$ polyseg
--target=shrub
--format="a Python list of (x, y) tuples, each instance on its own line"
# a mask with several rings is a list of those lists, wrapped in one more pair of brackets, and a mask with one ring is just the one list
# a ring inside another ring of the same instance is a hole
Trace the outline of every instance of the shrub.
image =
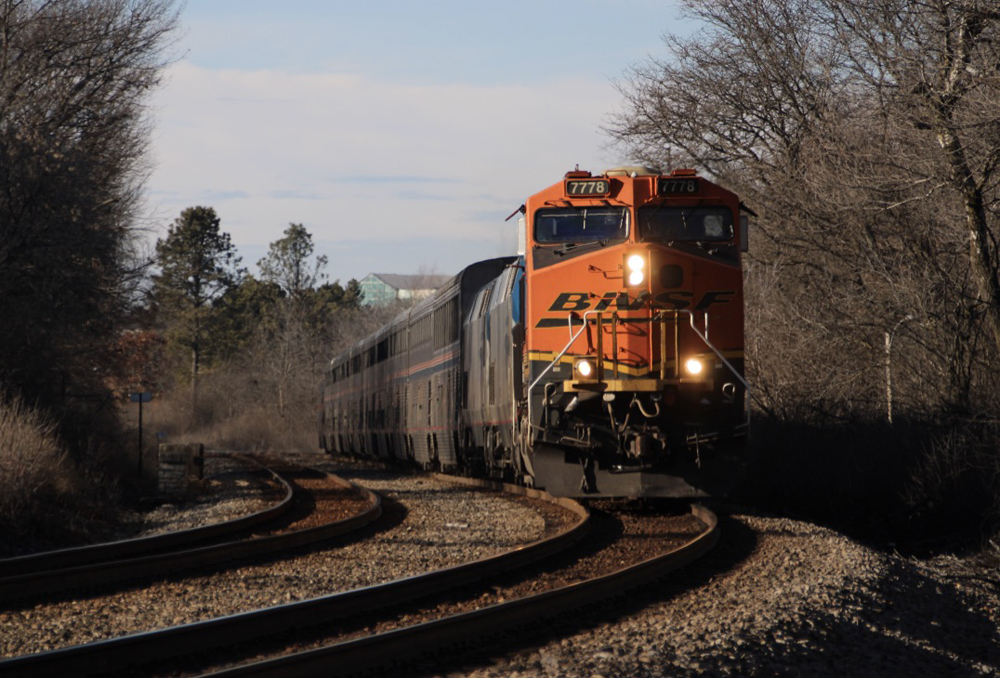
[(58, 505), (73, 488), (71, 465), (56, 436), (54, 424), (18, 399), (7, 402), (0, 401), (0, 531), (8, 538), (23, 537), (28, 529), (37, 529), (39, 521), (45, 522), (46, 506)]

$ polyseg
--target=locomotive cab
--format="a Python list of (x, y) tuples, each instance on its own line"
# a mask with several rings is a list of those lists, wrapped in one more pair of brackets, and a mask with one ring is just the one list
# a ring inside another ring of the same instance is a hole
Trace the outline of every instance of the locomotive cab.
[(739, 437), (748, 429), (747, 385), (743, 375), (743, 304), (741, 256), (747, 238), (737, 196), (688, 169), (665, 174), (650, 168), (621, 168), (596, 176), (580, 171), (568, 172), (563, 181), (531, 197), (525, 205), (527, 298), (526, 302), (525, 379), (530, 451), (536, 484), (556, 493), (573, 496), (699, 496), (733, 484), (738, 461), (721, 453), (722, 443)]

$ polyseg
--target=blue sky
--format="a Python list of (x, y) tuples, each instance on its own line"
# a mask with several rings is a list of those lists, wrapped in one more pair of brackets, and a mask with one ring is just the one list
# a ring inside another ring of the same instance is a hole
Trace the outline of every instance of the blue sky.
[(155, 130), (148, 198), (154, 236), (159, 238), (184, 207), (202, 205), (214, 207), (250, 269), (291, 222), (304, 224), (313, 236), (317, 254), (327, 254), (330, 279), (361, 278), (371, 272), (452, 274), (473, 261), (510, 253), (515, 246), (514, 225), (503, 221), (528, 195), (555, 182), (576, 165), (595, 172), (624, 162), (599, 129), (620, 104), (613, 82), (648, 55), (665, 56), (663, 33), (689, 31), (675, 2), (592, 0), (487, 3), (446, 1), (320, 2), (316, 0), (188, 0), (181, 16), (180, 59), (168, 69), (164, 87), (153, 97)]

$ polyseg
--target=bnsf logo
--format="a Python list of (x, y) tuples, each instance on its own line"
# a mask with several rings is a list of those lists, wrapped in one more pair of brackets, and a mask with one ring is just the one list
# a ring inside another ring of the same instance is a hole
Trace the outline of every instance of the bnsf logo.
[(643, 308), (648, 304), (650, 308), (671, 309), (678, 310), (692, 308), (699, 311), (703, 311), (716, 304), (727, 304), (736, 293), (736, 290), (718, 290), (705, 292), (695, 304), (693, 291), (676, 290), (662, 293), (651, 299), (649, 292), (641, 292), (637, 297), (630, 297), (626, 292), (608, 292), (601, 296), (580, 292), (566, 292), (559, 294), (547, 311), (552, 312), (565, 312), (593, 310), (600, 311), (606, 310), (612, 306), (619, 311), (634, 311)]

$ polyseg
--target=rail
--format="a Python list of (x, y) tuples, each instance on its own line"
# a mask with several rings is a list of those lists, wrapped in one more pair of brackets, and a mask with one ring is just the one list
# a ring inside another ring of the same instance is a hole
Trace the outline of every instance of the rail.
[(287, 513), (293, 506), (293, 488), (281, 475), (256, 460), (243, 455), (221, 454), (252, 466), (269, 475), (281, 490), (282, 496), (277, 502), (257, 512), (238, 518), (209, 525), (149, 536), (37, 553), (0, 560), (0, 582), (7, 578), (22, 574), (37, 576), (46, 571), (62, 569), (150, 555), (159, 552), (217, 538), (223, 535), (258, 527)]
[[(41, 595), (52, 595), (71, 589), (113, 584), (128, 580), (160, 576), (181, 570), (217, 566), (236, 560), (283, 552), (289, 549), (310, 545), (359, 530), (379, 518), (382, 512), (381, 499), (376, 493), (358, 487), (360, 494), (365, 500), (366, 508), (352, 516), (322, 525), (246, 539), (212, 544), (184, 550), (170, 550), (145, 556), (137, 556), (131, 549), (117, 558), (58, 568), (0, 577), (0, 601), (23, 599)], [(355, 489), (353, 484), (332, 474), (324, 474), (330, 482), (344, 489)], [(222, 524), (242, 526), (237, 521)]]
[[(450, 483), (502, 489), (508, 492), (549, 502), (575, 513), (577, 521), (557, 533), (498, 555), (380, 584), (272, 607), (183, 625), (1, 660), (0, 676), (34, 678), (40, 675), (101, 675), (158, 662), (251, 641), (296, 629), (307, 623), (313, 625), (339, 620), (395, 605), (404, 600), (412, 600), (449, 591), (456, 587), (480, 581), (488, 581), (506, 572), (533, 564), (566, 550), (581, 540), (590, 528), (590, 512), (574, 500), (553, 497), (543, 491), (486, 481), (448, 477)], [(284, 675), (298, 675), (294, 671)]]
[(521, 626), (573, 613), (582, 608), (622, 597), (626, 592), (646, 586), (674, 571), (692, 563), (710, 551), (719, 541), (718, 519), (715, 514), (702, 506), (692, 506), (692, 513), (705, 525), (705, 530), (687, 543), (671, 551), (605, 575), (472, 611), (339, 643), (209, 674), (218, 678), (254, 676), (331, 676), (388, 673), (390, 668), (401, 672), (411, 661), (434, 651), (440, 652), (449, 647), (483, 645), (483, 638), (501, 638)]

